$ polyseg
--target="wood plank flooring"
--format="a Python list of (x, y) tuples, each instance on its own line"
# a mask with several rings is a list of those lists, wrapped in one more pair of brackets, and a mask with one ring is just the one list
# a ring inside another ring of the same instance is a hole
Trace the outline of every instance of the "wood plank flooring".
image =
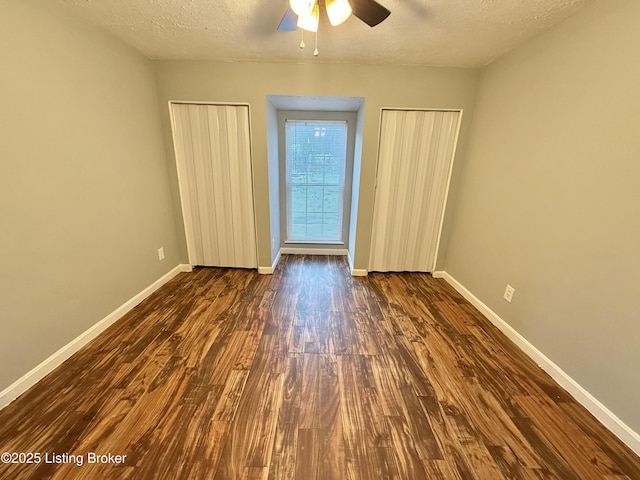
[[(372, 274), (367, 277), (350, 277), (346, 262), (340, 257), (284, 256), (273, 277), (246, 270), (200, 268), (176, 277), (0, 413), (0, 452), (40, 453), (40, 464), (0, 463), (0, 479), (11, 479), (119, 479), (302, 479), (502, 480), (513, 479), (640, 479), (640, 459), (611, 434), (448, 285), (425, 274)], [(89, 453), (127, 455), (122, 463), (88, 463)]]

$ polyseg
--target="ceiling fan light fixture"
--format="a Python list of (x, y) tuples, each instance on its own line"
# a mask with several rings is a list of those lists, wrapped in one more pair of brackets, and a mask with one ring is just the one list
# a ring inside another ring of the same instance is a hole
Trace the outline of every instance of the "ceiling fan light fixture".
[(302, 29), (313, 32), (317, 32), (319, 23), (319, 8), (316, 3), (309, 15), (301, 15), (298, 19), (297, 26)]
[(327, 15), (332, 26), (336, 26), (339, 25), (348, 19), (352, 12), (352, 8), (348, 0), (326, 0), (325, 3), (326, 7)]
[(312, 12), (317, 3), (316, 0), (290, 0), (290, 4), (291, 8), (299, 17), (303, 17), (311, 15)]

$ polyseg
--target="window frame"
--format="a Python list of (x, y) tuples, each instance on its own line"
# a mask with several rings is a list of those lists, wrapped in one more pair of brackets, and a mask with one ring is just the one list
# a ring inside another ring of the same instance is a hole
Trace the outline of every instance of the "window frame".
[[(280, 223), (281, 243), (284, 248), (305, 249), (344, 250), (348, 242), (351, 208), (351, 195), (353, 180), (353, 171), (355, 147), (356, 125), (357, 112), (333, 111), (306, 111), (278, 110), (278, 133), (280, 172)], [(341, 240), (321, 242), (288, 240), (287, 224), (289, 212), (288, 208), (286, 174), (287, 170), (286, 120), (295, 121), (327, 121), (346, 122), (347, 129), (345, 169), (343, 199), (343, 206), (341, 232)]]

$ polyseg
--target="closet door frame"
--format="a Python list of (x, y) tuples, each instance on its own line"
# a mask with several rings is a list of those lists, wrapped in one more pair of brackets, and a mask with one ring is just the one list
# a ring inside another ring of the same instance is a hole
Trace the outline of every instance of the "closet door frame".
[(247, 107), (248, 117), (249, 153), (250, 160), (249, 165), (251, 176), (251, 191), (253, 211), (253, 224), (255, 243), (255, 249), (256, 269), (258, 266), (258, 243), (255, 192), (255, 175), (253, 165), (253, 148), (251, 107), (249, 103), (225, 102), (195, 101), (185, 101), (171, 100), (167, 102), (170, 117), (170, 121), (172, 132), (172, 138), (179, 191), (184, 233), (190, 267), (193, 267), (194, 254), (188, 238), (189, 225), (192, 221), (190, 210), (185, 202), (189, 202), (186, 190), (186, 179), (182, 177), (179, 161), (179, 155), (177, 148), (175, 137), (176, 120), (173, 113), (172, 105), (180, 104), (185, 105), (237, 106)]
[(436, 267), (440, 246), (450, 186), (453, 169), (459, 138), (463, 114), (463, 109), (442, 108), (410, 107), (381, 107), (380, 110), (378, 130), (378, 140), (374, 189), (374, 202), (372, 212), (372, 217), (371, 232), (369, 246), (369, 263), (368, 267), (370, 270), (371, 264), (371, 249), (374, 232), (374, 222), (377, 197), (378, 179), (380, 160), (382, 136), (383, 118), (384, 111), (408, 111), (431, 112), (455, 112), (459, 114), (454, 137), (454, 141), (448, 170), (442, 209), (438, 223), (438, 229), (434, 255), (431, 261), (430, 273), (433, 274)]

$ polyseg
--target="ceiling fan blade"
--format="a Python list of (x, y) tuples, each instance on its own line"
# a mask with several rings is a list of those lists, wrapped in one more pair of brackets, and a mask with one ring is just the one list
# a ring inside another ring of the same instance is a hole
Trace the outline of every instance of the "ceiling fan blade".
[(297, 30), (297, 23), (298, 17), (289, 6), (285, 12), (279, 25), (278, 26), (277, 30), (281, 32), (288, 32)]
[(387, 8), (373, 0), (350, 0), (354, 15), (371, 27), (374, 27), (386, 19), (391, 13)]

